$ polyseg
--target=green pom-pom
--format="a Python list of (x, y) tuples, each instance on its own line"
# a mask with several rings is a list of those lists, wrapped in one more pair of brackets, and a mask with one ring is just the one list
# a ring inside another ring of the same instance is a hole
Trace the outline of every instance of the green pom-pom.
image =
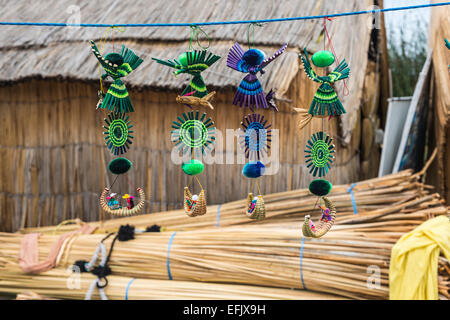
[(182, 164), (182, 169), (185, 174), (193, 176), (194, 175), (196, 175), (202, 173), (204, 169), (204, 165), (201, 161), (194, 159), (190, 161), (190, 162)]
[(185, 52), (181, 54), (178, 59), (181, 65), (186, 67), (188, 65), (187, 52)]
[(335, 59), (333, 55), (330, 51), (322, 50), (324, 51), (319, 51), (314, 54), (311, 58), (313, 64), (318, 67), (327, 67), (334, 63)]
[(117, 175), (126, 173), (130, 170), (132, 166), (132, 162), (129, 160), (125, 158), (118, 158), (114, 159), (109, 163), (108, 168), (110, 172)]
[(328, 181), (323, 179), (316, 179), (311, 182), (309, 186), (309, 191), (313, 194), (317, 196), (325, 196), (330, 193), (332, 188), (332, 184)]

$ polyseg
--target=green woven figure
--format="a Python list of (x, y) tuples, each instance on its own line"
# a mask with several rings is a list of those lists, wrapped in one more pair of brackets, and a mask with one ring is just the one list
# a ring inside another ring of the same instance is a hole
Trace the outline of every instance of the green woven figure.
[(98, 108), (106, 109), (118, 112), (135, 112), (127, 90), (121, 78), (126, 76), (138, 67), (144, 61), (136, 55), (133, 51), (123, 46), (120, 54), (116, 53), (108, 53), (103, 57), (100, 53), (95, 43), (91, 40), (92, 51), (102, 66), (106, 73), (101, 76), (104, 81), (108, 76), (112, 78), (114, 82), (110, 86), (105, 96), (100, 96), (101, 104), (99, 104)]
[(182, 93), (182, 96), (187, 95), (192, 95), (201, 98), (207, 95), (208, 93), (205, 83), (200, 73), (204, 71), (217, 61), (221, 58), (220, 57), (206, 50), (196, 50), (192, 51), (186, 52), (179, 56), (178, 60), (174, 59), (173, 61), (169, 60), (166, 61), (155, 58), (151, 58), (161, 64), (177, 69), (174, 73), (175, 75), (184, 74), (189, 74), (193, 76), (192, 80)]
[[(348, 78), (350, 69), (344, 59), (328, 76), (317, 76), (311, 66), (308, 56), (306, 48), (304, 49), (305, 57), (301, 56), (304, 68), (307, 75), (310, 79), (321, 84), (315, 94), (308, 113), (314, 116), (319, 115), (337, 116), (346, 113), (346, 112), (335, 91), (332, 85), (337, 81)], [(321, 51), (312, 56), (312, 60), (313, 64), (320, 67), (326, 67), (331, 65), (334, 61), (333, 55), (328, 51)]]

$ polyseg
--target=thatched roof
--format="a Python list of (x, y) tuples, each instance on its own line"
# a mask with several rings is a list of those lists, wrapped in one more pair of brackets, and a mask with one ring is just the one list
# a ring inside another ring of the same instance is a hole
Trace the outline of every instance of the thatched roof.
[[(81, 23), (136, 23), (226, 21), (328, 14), (340, 12), (364, 10), (374, 3), (370, 0), (327, 1), (323, 0), (286, 0), (282, 2), (271, 0), (252, 0), (246, 1), (234, 0), (220, 1), (204, 0), (200, 1), (186, 0), (143, 0), (77, 1), (73, 0), (39, 1), (17, 0), (13, 2), (1, 0), (0, 21), (55, 22), (74, 23), (73, 17), (77, 5), (80, 9)], [(99, 28), (0, 26), (0, 82), (10, 82), (32, 77), (98, 80), (97, 60), (91, 54), (88, 39), (99, 40), (105, 29)], [(127, 84), (137, 87), (181, 89), (186, 83), (173, 76), (171, 70), (152, 61), (150, 57), (175, 58), (182, 52), (188, 49), (190, 31), (189, 27), (141, 28), (129, 28), (122, 32), (114, 32), (115, 50), (120, 49), (120, 44), (127, 44), (146, 60), (139, 69), (127, 78)], [(264, 79), (265, 86), (278, 89), (277, 95), (284, 95), (299, 69), (298, 51), (306, 46), (311, 53), (323, 49), (322, 20), (313, 20), (270, 23), (255, 29), (255, 44), (269, 54), (273, 52), (285, 42), (289, 43), (288, 52), (268, 67)], [(352, 70), (348, 85), (352, 93), (344, 98), (348, 111), (359, 107), (367, 58), (370, 30), (367, 26), (368, 17), (363, 15), (343, 17), (328, 23), (329, 29), (337, 55), (347, 60)], [(224, 57), (204, 74), (208, 85), (216, 87), (236, 86), (243, 76), (226, 67), (226, 53), (236, 39), (244, 48), (247, 44), (247, 25), (204, 26), (211, 41), (211, 50)], [(349, 116), (344, 119), (344, 138), (355, 125), (357, 116)], [(105, 45), (104, 53), (112, 48), (112, 41)]]

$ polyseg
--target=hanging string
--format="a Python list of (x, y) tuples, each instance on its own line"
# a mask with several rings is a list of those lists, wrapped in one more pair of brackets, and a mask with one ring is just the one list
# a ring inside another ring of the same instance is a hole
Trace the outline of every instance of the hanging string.
[(256, 184), (258, 191), (258, 195), (261, 195), (261, 191), (258, 183), (256, 180)]
[[(262, 23), (258, 23), (254, 22), (250, 24), (249, 23), (247, 30), (247, 41), (249, 49), (250, 49), (255, 47), (255, 26), (262, 27), (263, 25)], [(250, 34), (250, 28), (252, 27), (253, 39), (253, 43), (251, 47), (250, 43), (250, 37), (249, 32)]]
[[(425, 4), (408, 6), (377, 9), (339, 13), (324, 15), (318, 15), (294, 17), (265, 19), (249, 20), (223, 21), (205, 22), (197, 22), (195, 25), (201, 26), (212, 25), (231, 25), (238, 24), (261, 23), (284, 22), (288, 21), (307, 20), (321, 19), (327, 17), (338, 17), (380, 13), (385, 12), (408, 10), (450, 5), (450, 2), (441, 2), (439, 3), (429, 3)], [(113, 26), (112, 24), (75, 23), (62, 23), (40, 22), (0, 22), (0, 26), (5, 25), (34, 26), (74, 27), (93, 27), (100, 28)], [(184, 27), (193, 25), (195, 23), (126, 23), (124, 24), (115, 24), (114, 26), (125, 27)]]
[(201, 188), (202, 191), (203, 189), (203, 188), (198, 178), (196, 177), (198, 176), (194, 176)]
[[(190, 26), (191, 30), (191, 34), (189, 46), (189, 50), (193, 52), (194, 48), (192, 44), (194, 39), (199, 47), (204, 50), (208, 49), (210, 46), (210, 39), (207, 33), (200, 27), (196, 25), (192, 25)], [(199, 36), (201, 33), (205, 36), (208, 42), (208, 45), (203, 47), (200, 41)]]
[(118, 175), (117, 175), (112, 184), (109, 188), (110, 191), (118, 178), (120, 176)]
[[(326, 17), (324, 17), (323, 21), (323, 25), (326, 37), (327, 37), (329, 46), (331, 51), (333, 54), (335, 58), (336, 68), (340, 63), (338, 56), (337, 56), (332, 43), (331, 38), (329, 35), (326, 24), (327, 20), (332, 22), (332, 18)], [(344, 84), (344, 87), (342, 92), (344, 96), (350, 95), (349, 94), (349, 90), (347, 86), (347, 80), (345, 79), (343, 80)]]

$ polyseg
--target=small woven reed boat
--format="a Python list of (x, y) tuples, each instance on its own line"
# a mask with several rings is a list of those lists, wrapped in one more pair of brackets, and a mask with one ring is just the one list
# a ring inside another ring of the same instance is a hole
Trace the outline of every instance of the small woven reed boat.
[(264, 201), (262, 197), (262, 195), (258, 195), (257, 198), (256, 203), (252, 204), (254, 197), (252, 193), (249, 193), (247, 199), (246, 215), (251, 219), (259, 220), (263, 220), (265, 217), (266, 212), (265, 207)]
[(202, 188), (197, 201), (192, 205), (193, 200), (192, 199), (192, 195), (188, 187), (184, 187), (184, 208), (185, 212), (188, 216), (193, 217), (206, 214), (207, 210), (206, 200), (205, 196), (205, 192), (203, 188)]
[(319, 238), (326, 234), (330, 230), (333, 225), (335, 221), (336, 215), (336, 209), (333, 203), (326, 197), (322, 197), (326, 207), (329, 211), (327, 215), (323, 214), (318, 224), (317, 225), (313, 223), (309, 215), (305, 215), (305, 220), (302, 227), (303, 236), (308, 237)]
[(100, 205), (103, 210), (108, 213), (112, 215), (123, 216), (128, 216), (135, 215), (139, 213), (140, 213), (144, 206), (146, 200), (144, 191), (140, 188), (135, 189), (139, 195), (139, 201), (134, 207), (130, 209), (126, 208), (112, 209), (108, 206), (106, 199), (106, 195), (110, 192), (109, 188), (105, 188), (102, 193), (100, 197)]

